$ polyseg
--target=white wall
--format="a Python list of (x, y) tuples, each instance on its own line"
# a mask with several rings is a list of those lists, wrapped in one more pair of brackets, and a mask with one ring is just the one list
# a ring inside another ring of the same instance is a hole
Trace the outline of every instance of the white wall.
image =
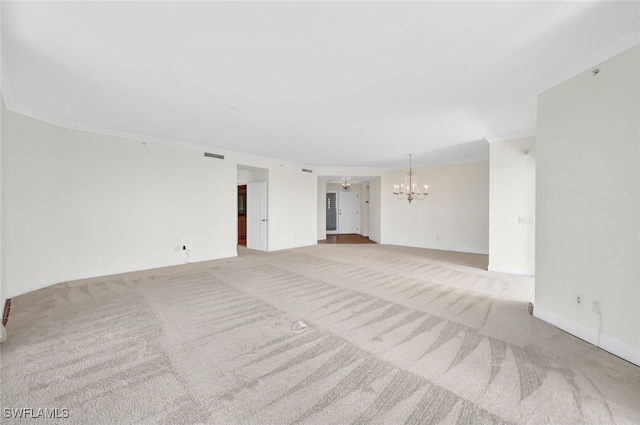
[(253, 173), (251, 170), (241, 169), (243, 170), (239, 169), (237, 171), (237, 184), (240, 185), (246, 185), (247, 182), (252, 181), (253, 177)]
[[(631, 361), (640, 364), (640, 148), (640, 81), (640, 47), (637, 46), (597, 66), (601, 71), (596, 77), (588, 70), (540, 95), (538, 99), (536, 208), (536, 316), (593, 343), (600, 341), (603, 348)], [(602, 299), (602, 335), (598, 339), (599, 317), (591, 308), (592, 298)], [(575, 304), (576, 293), (582, 295), (585, 302), (583, 308)]]
[(184, 263), (184, 252), (174, 251), (176, 246), (186, 245), (191, 251), (191, 261), (199, 261), (236, 255), (237, 201), (237, 163), (269, 169), (269, 250), (316, 244), (317, 185), (315, 175), (301, 172), (300, 167), (227, 154), (225, 160), (204, 157), (201, 151), (65, 129), (7, 111), (4, 118), (5, 204), (6, 231), (3, 238), (11, 250), (6, 251), (7, 296), (11, 297), (61, 281)]
[(317, 244), (317, 179), (316, 174), (303, 172), (301, 166), (253, 157), (239, 155), (227, 154), (224, 159), (249, 168), (251, 173), (238, 173), (238, 179), (244, 176), (248, 181), (268, 181), (268, 251), (273, 251)]
[[(392, 193), (393, 185), (403, 183), (405, 169), (383, 174), (380, 187), (381, 199), (381, 243), (483, 254), (488, 254), (489, 200), (489, 165), (488, 161), (457, 164), (436, 166), (416, 169), (420, 184), (428, 184), (430, 193), (426, 200), (414, 200), (411, 205), (405, 200), (397, 200)], [(373, 185), (371, 194), (373, 198)]]
[(273, 251), (317, 244), (317, 178), (315, 174), (302, 172), (301, 166), (271, 163), (269, 167), (269, 230), (269, 251)]
[[(1, 90), (0, 93), (0, 318), (3, 314), (6, 300), (5, 259), (5, 251), (4, 247), (5, 233), (5, 227), (4, 223), (5, 219), (4, 208), (5, 203), (3, 198), (5, 194), (4, 183), (5, 183), (4, 172), (4, 156), (3, 152), (4, 148), (4, 128), (3, 121), (5, 114), (5, 108), (4, 101)], [(5, 328), (1, 325), (1, 318), (0, 321), (0, 342), (6, 338)]]
[[(362, 202), (368, 196), (369, 204), (368, 237), (378, 243), (486, 254), (489, 252), (489, 161), (482, 161), (427, 167), (416, 169), (424, 183), (430, 185), (430, 194), (425, 201), (415, 201), (410, 206), (406, 200), (396, 200), (392, 193), (393, 185), (403, 182), (406, 169), (390, 171), (359, 169), (327, 168), (318, 170), (319, 175), (348, 175), (352, 177), (368, 176), (370, 189), (366, 190), (365, 185), (360, 185), (361, 211), (362, 216)], [(326, 189), (340, 190), (340, 185), (327, 184)]]
[[(5, 253), (4, 246), (4, 199), (4, 167), (3, 163), (4, 159), (3, 151), (4, 141), (3, 143), (4, 136), (3, 132), (4, 130), (3, 119), (5, 110), (4, 98), (0, 89), (0, 318), (3, 317), (6, 298), (5, 267), (4, 265), (5, 261), (4, 257)], [(6, 333), (0, 319), (0, 342), (6, 339)], [(2, 22), (1, 15), (2, 5), (0, 5), (0, 27)], [(0, 71), (2, 67), (1, 62), (2, 54), (0, 52)], [(0, 48), (1, 46), (1, 39), (0, 41)], [(0, 28), (0, 34), (2, 33)], [(0, 81), (2, 80), (0, 75)]]
[(382, 177), (376, 177), (370, 181), (369, 200), (369, 238), (377, 243), (381, 243), (382, 230), (381, 226), (382, 220), (381, 209), (382, 211), (381, 200), (381, 185)]
[(361, 185), (360, 196), (360, 227), (359, 225), (361, 235), (367, 237), (369, 236), (369, 200), (370, 194), (369, 183), (364, 183)]
[[(358, 234), (364, 236), (369, 236), (369, 222), (365, 223), (365, 219), (368, 219), (368, 215), (364, 214), (366, 207), (365, 200), (369, 201), (369, 189), (366, 188), (367, 184), (359, 183), (352, 183), (349, 191), (358, 193)], [(326, 183), (326, 190), (341, 192), (342, 190), (342, 183)], [(326, 223), (326, 210), (325, 212), (324, 220)], [(326, 229), (325, 231), (325, 239), (326, 237)]]
[[(489, 270), (508, 273), (531, 275), (535, 273), (535, 137), (490, 143), (490, 155), (489, 244)], [(529, 149), (529, 155), (523, 154), (523, 149)]]
[(175, 246), (187, 245), (191, 252), (191, 260), (198, 261), (236, 255), (235, 227), (228, 224), (237, 220), (236, 203), (236, 163), (204, 157), (202, 152), (65, 129), (7, 111), (5, 119), (6, 131), (6, 244), (11, 247), (6, 256), (8, 295), (13, 296), (61, 281), (183, 263), (185, 254), (175, 250)]
[(327, 185), (325, 180), (318, 178), (317, 181), (317, 200), (318, 204), (317, 217), (317, 240), (326, 240), (326, 190)]
[(241, 169), (238, 166), (237, 177), (237, 185), (245, 185), (250, 182), (269, 182), (269, 170), (260, 168), (261, 169), (247, 169), (245, 168)]

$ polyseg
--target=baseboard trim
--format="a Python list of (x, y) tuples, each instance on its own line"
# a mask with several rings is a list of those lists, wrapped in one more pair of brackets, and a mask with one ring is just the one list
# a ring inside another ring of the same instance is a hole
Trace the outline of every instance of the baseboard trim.
[(270, 247), (268, 248), (267, 252), (273, 252), (291, 249), (299, 248), (317, 245), (319, 241), (315, 240), (312, 242), (308, 242), (304, 244), (300, 245), (294, 245), (290, 246), (286, 245), (282, 246)]
[(379, 244), (384, 245), (389, 245), (401, 247), (417, 248), (433, 250), (442, 251), (462, 253), (484, 255), (489, 255), (488, 250), (472, 248), (458, 247), (435, 245), (408, 245), (400, 243), (393, 241), (390, 242), (386, 240), (382, 242), (377, 241), (369, 236), (369, 239)]
[(63, 282), (68, 282), (81, 281), (86, 279), (101, 278), (106, 278), (113, 277), (129, 273), (142, 272), (147, 272), (155, 270), (159, 271), (165, 268), (188, 264), (191, 264), (234, 257), (237, 257), (237, 251), (228, 251), (226, 252), (221, 252), (213, 256), (193, 256), (189, 258), (189, 263), (185, 263), (183, 259), (177, 262), (149, 264), (132, 267), (122, 268), (117, 268), (106, 270), (99, 270), (94, 272), (70, 274), (56, 277), (55, 279), (43, 281), (29, 287), (21, 288), (25, 290), (11, 291), (6, 292), (7, 298), (11, 298)]
[[(568, 319), (556, 313), (535, 305), (534, 310), (534, 316), (595, 346), (598, 346), (598, 332), (595, 330)], [(619, 357), (640, 367), (640, 348), (635, 348), (628, 345), (606, 335), (602, 334), (600, 337), (600, 343), (599, 348)]]
[(535, 272), (530, 270), (520, 269), (511, 267), (495, 266), (490, 264), (488, 267), (488, 271), (492, 272), (496, 272), (510, 274), (528, 276), (535, 276)]

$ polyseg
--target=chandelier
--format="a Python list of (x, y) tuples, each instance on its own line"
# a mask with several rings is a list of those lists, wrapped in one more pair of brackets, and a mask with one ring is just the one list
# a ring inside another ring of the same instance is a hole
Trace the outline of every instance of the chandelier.
[(345, 177), (343, 184), (342, 182), (342, 190), (345, 191), (349, 191), (351, 185)]
[(405, 175), (404, 183), (394, 185), (393, 193), (396, 199), (407, 199), (410, 205), (413, 199), (421, 200), (425, 199), (428, 194), (428, 187), (426, 184), (421, 188), (417, 180), (417, 175), (412, 169), (412, 154), (409, 153), (410, 163), (409, 171)]

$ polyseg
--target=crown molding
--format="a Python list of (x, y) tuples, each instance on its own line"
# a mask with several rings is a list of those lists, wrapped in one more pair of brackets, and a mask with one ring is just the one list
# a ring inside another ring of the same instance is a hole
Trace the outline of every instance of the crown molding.
[(593, 67), (639, 44), (640, 44), (640, 30), (636, 30), (625, 35), (614, 42), (609, 44), (603, 48), (587, 55), (587, 56), (575, 61), (562, 69), (542, 79), (530, 86), (528, 91), (530, 96), (535, 98), (541, 93)]
[(51, 125), (69, 130), (82, 131), (90, 133), (113, 137), (123, 138), (133, 141), (145, 142), (174, 147), (214, 153), (237, 157), (238, 162), (241, 163), (244, 158), (290, 165), (291, 166), (311, 169), (315, 171), (318, 167), (312, 165), (300, 163), (274, 158), (221, 149), (214, 147), (196, 144), (181, 142), (177, 142), (173, 140), (139, 135), (131, 133), (115, 131), (72, 123), (63, 122), (54, 118), (46, 117), (32, 109), (14, 105), (13, 107), (6, 106), (7, 110), (42, 122)]
[(517, 132), (498, 134), (500, 135), (487, 136), (484, 138), (489, 144), (499, 142), (510, 140), (514, 140), (527, 138), (536, 136), (536, 129), (530, 129), (526, 130)]
[[(353, 177), (379, 177), (381, 173), (402, 171), (406, 170), (409, 166), (391, 167), (373, 167), (369, 168), (363, 167), (317, 167), (317, 174), (320, 176), (342, 176), (347, 175)], [(461, 164), (477, 162), (484, 162), (489, 160), (488, 153), (486, 156), (482, 156), (463, 158), (452, 160), (432, 161), (413, 163), (413, 169), (421, 168), (441, 166)]]
[[(482, 162), (489, 161), (489, 154), (481, 156), (464, 158), (452, 160), (432, 161), (423, 162), (419, 162), (414, 164), (413, 168), (420, 168), (442, 166), (471, 163), (478, 162)], [(394, 171), (399, 169), (395, 168)], [(403, 169), (407, 167), (401, 168)]]

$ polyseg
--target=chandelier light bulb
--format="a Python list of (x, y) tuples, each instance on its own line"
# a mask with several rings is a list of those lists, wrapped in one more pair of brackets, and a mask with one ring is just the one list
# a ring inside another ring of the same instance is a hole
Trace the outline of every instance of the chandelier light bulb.
[(412, 154), (409, 154), (410, 162), (409, 170), (405, 175), (405, 182), (400, 184), (393, 184), (393, 194), (398, 199), (406, 199), (410, 204), (414, 199), (421, 200), (425, 199), (428, 194), (428, 185), (424, 184), (424, 189), (422, 192), (420, 184), (418, 184), (417, 174), (412, 170)]

